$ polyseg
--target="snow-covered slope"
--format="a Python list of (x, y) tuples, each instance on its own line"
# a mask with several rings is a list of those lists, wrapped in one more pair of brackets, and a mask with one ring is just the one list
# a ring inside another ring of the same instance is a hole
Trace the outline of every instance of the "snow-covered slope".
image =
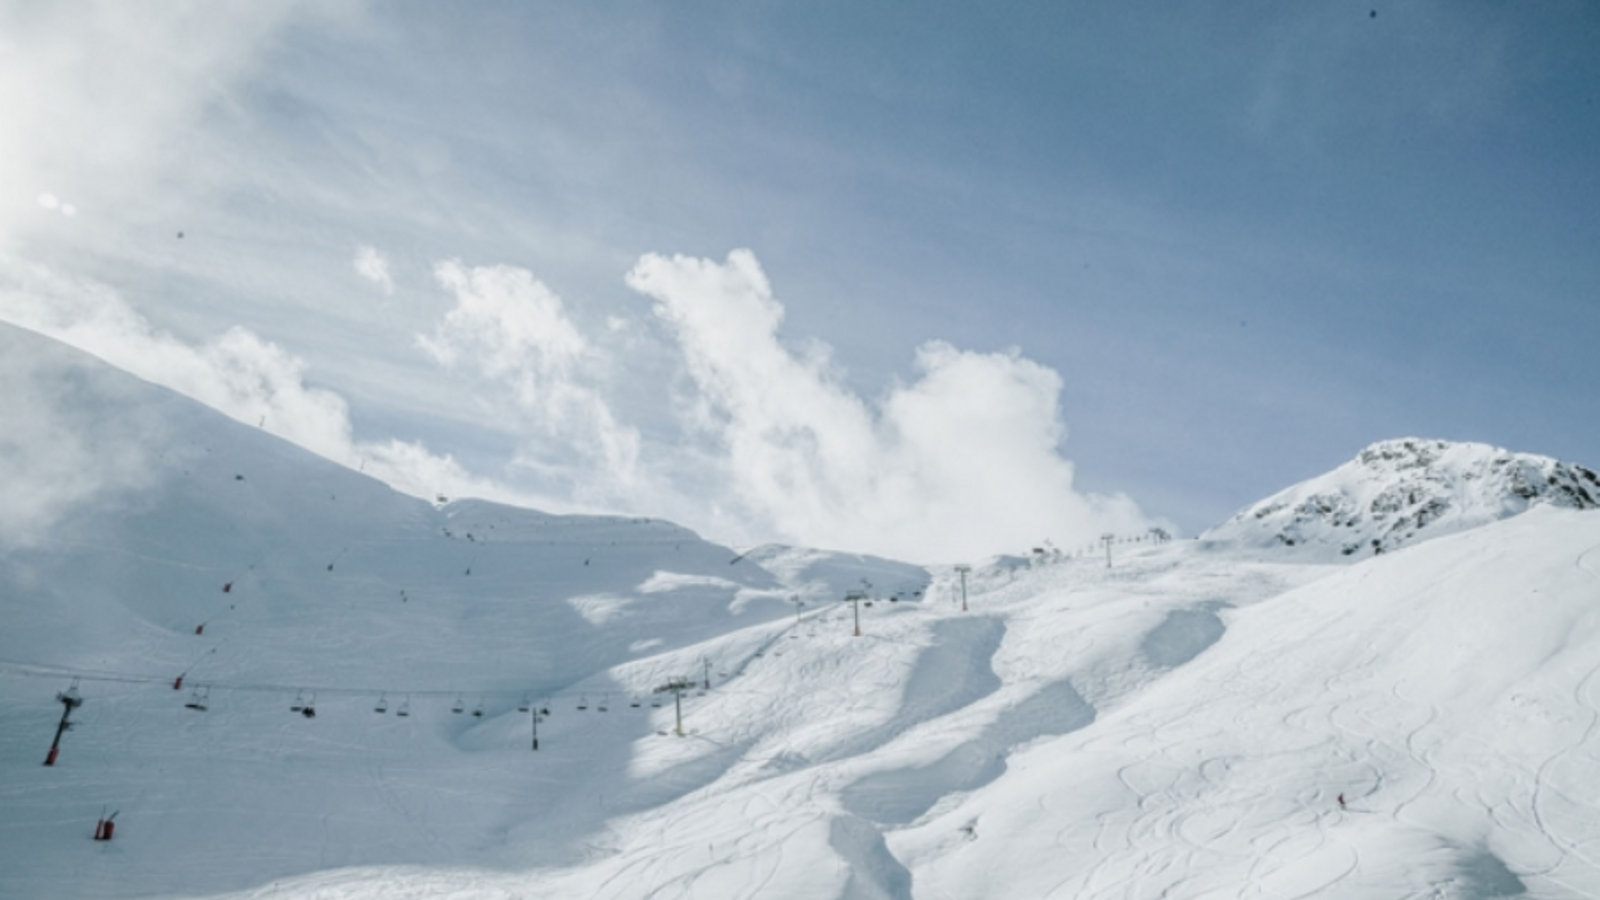
[[(551, 515), (467, 499), (434, 507), (30, 333), (0, 325), (1, 404), (0, 517), (0, 897), (140, 895), (235, 888), (294, 873), (349, 863), (517, 863), (569, 858), (609, 814), (673, 797), (707, 775), (688, 770), (634, 797), (596, 805), (594, 787), (626, 771), (632, 741), (664, 726), (650, 691), (675, 676), (718, 679), (736, 671), (793, 618), (797, 599), (812, 606), (865, 577), (884, 590), (922, 591), (928, 574), (918, 567), (850, 554), (774, 552), (751, 559), (659, 519)], [(123, 810), (114, 866), (81, 869), (64, 885), (52, 849), (73, 846), (103, 805)], [(39, 766), (62, 707), (53, 698), (75, 675), (85, 699), (55, 769)], [(558, 707), (546, 724), (538, 769), (531, 768), (525, 698)], [(570, 737), (577, 704), (628, 714), (612, 726), (595, 720)], [(289, 712), (300, 700), (313, 700), (315, 720)], [(543, 828), (523, 823), (532, 808), (546, 809)], [(409, 773), (399, 798), (388, 767)]]
[(1332, 471), (1286, 489), (1247, 508), (1201, 536), (1202, 540), (1235, 543), (1257, 547), (1297, 547), (1301, 556), (1316, 558), (1373, 555), (1442, 535), (1480, 526), (1543, 504), (1576, 509), (1600, 508), (1600, 476), (1589, 469), (1542, 456), (1513, 452), (1483, 444), (1402, 438), (1373, 444), (1349, 462)]
[[(1003, 560), (971, 572), (966, 613), (951, 573), (796, 548), (764, 547), (740, 554), (658, 520), (548, 515), (472, 501), (422, 504), (56, 346), (0, 328), (0, 367), (33, 390), (9, 395), (0, 472), (49, 471), (60, 483), (4, 490), (26, 514), (0, 522), (0, 897), (505, 898), (1047, 898), (1207, 897), (1452, 898), (1597, 896), (1600, 886), (1600, 513), (1546, 505), (1439, 539), (1339, 566), (1221, 541), (1156, 543), (1104, 558)], [(84, 700), (55, 767), (40, 766), (73, 676)], [(651, 691), (672, 678), (696, 679), (683, 698), (685, 734), (677, 737), (672, 699)], [(838, 597), (867, 581), (877, 598), (856, 617)], [(114, 841), (90, 840), (97, 817), (119, 809)]]

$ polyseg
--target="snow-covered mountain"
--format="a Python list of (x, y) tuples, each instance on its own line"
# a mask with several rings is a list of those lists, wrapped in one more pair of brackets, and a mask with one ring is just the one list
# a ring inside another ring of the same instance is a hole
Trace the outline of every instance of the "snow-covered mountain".
[(1368, 556), (1391, 551), (1423, 540), (1476, 527), (1520, 513), (1537, 504), (1583, 510), (1600, 507), (1600, 476), (1584, 467), (1533, 454), (1517, 453), (1483, 444), (1409, 438), (1376, 443), (1361, 451), (1356, 458), (1332, 471), (1286, 489), (1247, 508), (1202, 535), (1202, 540), (1234, 543), (1256, 547), (1294, 547), (1307, 557)]
[[(1559, 898), (1600, 895), (1600, 606), (1600, 513), (1554, 502), (1514, 506), (1400, 552), (1309, 558), (1269, 540), (1147, 543), (1104, 557), (1003, 559), (970, 572), (964, 612), (955, 573), (803, 548), (761, 547), (741, 554), (656, 519), (550, 515), (468, 500), (436, 506), (412, 499), (45, 340), (0, 326), (0, 370), (15, 389), (1, 400), (0, 637), (0, 897), (471, 898), (1126, 898), (1130, 897)], [(40, 766), (70, 689), (83, 698), (54, 767)], [(1531, 485), (1550, 473), (1519, 458), (1478, 475)], [(96, 820), (117, 810), (115, 839), (92, 841)], [(872, 605), (838, 602), (870, 582)], [(1460, 448), (1430, 448), (1437, 464)], [(679, 679), (682, 698), (656, 690)]]

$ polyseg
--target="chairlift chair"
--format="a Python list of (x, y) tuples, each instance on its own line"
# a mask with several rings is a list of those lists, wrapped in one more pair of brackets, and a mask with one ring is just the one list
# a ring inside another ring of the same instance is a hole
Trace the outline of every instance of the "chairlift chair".
[(409, 695), (399, 706), (396, 711), (396, 715), (399, 717), (409, 717)]
[(597, 708), (597, 712), (604, 712), (608, 711), (608, 695), (604, 695)]
[(642, 705), (641, 701), (637, 698), (632, 698), (630, 702), (630, 708), (640, 708)]
[(380, 714), (386, 713), (388, 708), (386, 697), (386, 695), (380, 695), (380, 698), (374, 708), (374, 712)]
[(451, 708), (451, 712), (455, 714), (461, 714), (464, 710), (464, 700), (459, 694)]
[(481, 698), (472, 712), (473, 717), (481, 718), (484, 715), (483, 702)]
[(586, 695), (580, 695), (580, 699), (579, 703), (576, 707), (578, 711), (584, 711), (588, 709)]
[(309, 699), (306, 700), (301, 711), (303, 717), (309, 719), (314, 718), (316, 714), (315, 709), (315, 692), (312, 692)]
[(518, 707), (518, 711), (526, 713), (530, 711), (530, 702), (527, 696), (524, 695)]
[(207, 710), (207, 701), (209, 693), (209, 687), (203, 690), (197, 686), (192, 690), (190, 699), (185, 704), (185, 708), (203, 712)]
[(298, 691), (295, 699), (290, 708), (292, 712), (302, 712), (305, 707), (304, 691)]

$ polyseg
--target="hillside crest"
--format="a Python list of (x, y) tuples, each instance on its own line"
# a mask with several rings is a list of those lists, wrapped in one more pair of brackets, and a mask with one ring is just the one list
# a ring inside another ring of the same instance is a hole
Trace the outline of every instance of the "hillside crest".
[(1297, 548), (1302, 555), (1358, 558), (1388, 552), (1428, 539), (1473, 528), (1515, 515), (1541, 504), (1584, 510), (1600, 507), (1600, 476), (1587, 468), (1540, 455), (1519, 453), (1481, 443), (1404, 438), (1373, 443), (1350, 461), (1329, 472), (1293, 486), (1256, 503), (1201, 535), (1202, 540), (1261, 547)]

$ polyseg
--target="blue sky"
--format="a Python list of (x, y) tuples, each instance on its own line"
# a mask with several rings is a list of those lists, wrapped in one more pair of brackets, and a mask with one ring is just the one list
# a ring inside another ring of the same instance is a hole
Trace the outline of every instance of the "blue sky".
[[(454, 4), (164, 6), (5, 4), (0, 85), (14, 112), (0, 140), (0, 318), (53, 334), (256, 423), (415, 491), (481, 492), (548, 506), (662, 514), (731, 541), (778, 539), (940, 557), (1169, 523), (1190, 534), (1280, 487), (1333, 467), (1373, 440), (1410, 435), (1484, 441), (1595, 465), (1600, 332), (1600, 12), (1591, 3), (1373, 3), (1355, 4)], [(382, 268), (355, 273), (360, 247)]]

